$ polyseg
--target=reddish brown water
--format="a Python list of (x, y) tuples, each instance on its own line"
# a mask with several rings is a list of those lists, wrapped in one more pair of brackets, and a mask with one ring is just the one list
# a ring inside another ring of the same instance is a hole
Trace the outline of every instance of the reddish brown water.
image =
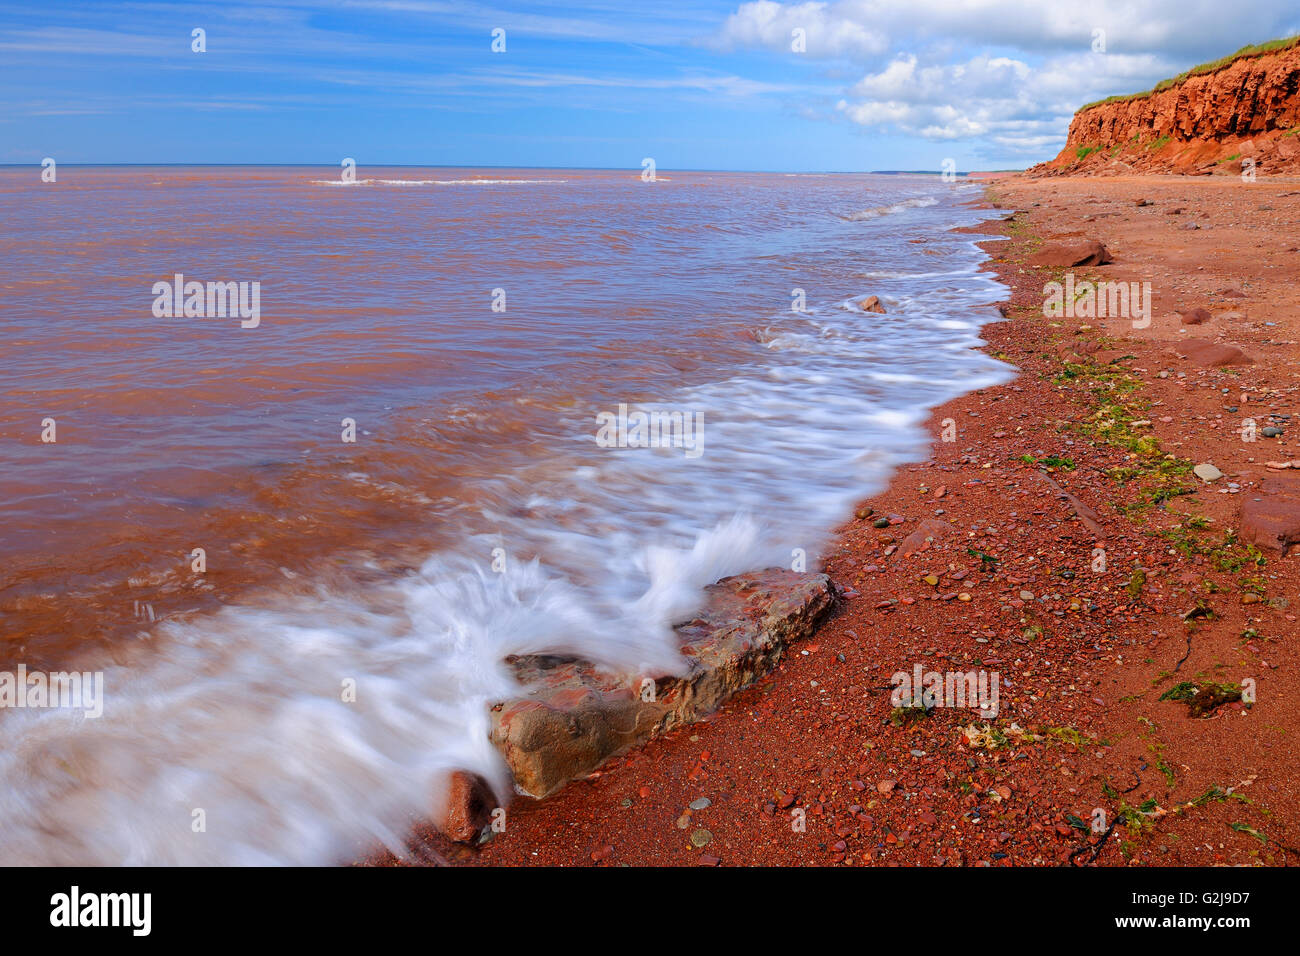
[[(676, 667), (667, 628), (716, 576), (815, 553), (845, 509), (923, 445), (917, 425), (928, 407), (1003, 373), (969, 350), (997, 288), (974, 271), (981, 254), (944, 227), (974, 221), (966, 190), (919, 177), (672, 173), (652, 184), (624, 171), (369, 169), (344, 186), (334, 171), (284, 168), (61, 168), (53, 185), (28, 168), (0, 170), (0, 250), (7, 265), (0, 309), (0, 610), (5, 668), (93, 667), (110, 673), (104, 717), (75, 725), (59, 714), (8, 714), (0, 760), (0, 816), (13, 860), (228, 862), (332, 860), (358, 840), (398, 838), (397, 819), (427, 801), (431, 777), (453, 765), (498, 772), (481, 734), (483, 705), (510, 689), (499, 659), (524, 650), (571, 650), (628, 670)], [(596, 416), (623, 403), (686, 410), (704, 420), (703, 450), (598, 448)], [(260, 282), (260, 322), (245, 329), (238, 317), (155, 317), (153, 285), (179, 273), (191, 281)], [(232, 829), (194, 848), (158, 808), (175, 797), (178, 807), (224, 805)], [(112, 839), (90, 846), (81, 835), (104, 813), (127, 813)], [(49, 777), (31, 760), (49, 750), (79, 770), (75, 781)], [(340, 711), (337, 685), (351, 674), (372, 693)], [(845, 302), (870, 291), (887, 300), (889, 315), (863, 313)], [(319, 759), (284, 769), (309, 737)], [(803, 289), (808, 311), (792, 312), (792, 289)], [(342, 441), (343, 419), (356, 421), (356, 443)], [(308, 817), (312, 838), (284, 836)], [(58, 440), (43, 443), (44, 420), (55, 419)]]

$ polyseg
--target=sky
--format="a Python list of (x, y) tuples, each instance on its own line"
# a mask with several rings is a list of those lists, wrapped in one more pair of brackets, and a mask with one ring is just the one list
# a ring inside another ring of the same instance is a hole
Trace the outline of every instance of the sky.
[(1071, 114), (1080, 104), (1116, 93), (1132, 92), (1249, 44), (1300, 32), (1300, 4), (1290, 0), (844, 0), (830, 2), (612, 0), (478, 3), (453, 0), (269, 0), (265, 2), (0, 2), (0, 163), (192, 163), (359, 164), (639, 168), (648, 156), (661, 169), (820, 171), (939, 169), (950, 159), (960, 171), (1019, 168), (1050, 158), (1062, 149)]

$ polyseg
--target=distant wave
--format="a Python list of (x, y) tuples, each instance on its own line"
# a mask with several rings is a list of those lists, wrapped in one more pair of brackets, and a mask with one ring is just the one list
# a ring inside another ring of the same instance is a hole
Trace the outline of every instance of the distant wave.
[(539, 179), (472, 179), (438, 180), (365, 179), (347, 182), (340, 180), (313, 180), (311, 184), (335, 186), (387, 185), (400, 186), (445, 185), (514, 185), (537, 184), (565, 184), (567, 180)]
[(923, 208), (936, 205), (938, 201), (931, 197), (922, 197), (904, 200), (894, 204), (869, 208), (841, 217), (848, 221), (866, 221), (901, 212), (913, 208)]

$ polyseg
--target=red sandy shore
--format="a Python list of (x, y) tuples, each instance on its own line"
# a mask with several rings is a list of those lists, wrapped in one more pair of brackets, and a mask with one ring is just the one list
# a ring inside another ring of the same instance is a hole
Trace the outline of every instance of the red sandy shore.
[[(835, 616), (768, 676), (703, 722), (650, 742), (542, 802), (518, 798), (508, 807), (505, 830), (475, 848), (455, 846), (422, 827), (413, 846), (417, 859), (466, 865), (1004, 865), (1289, 864), (1300, 855), (1296, 613), (1300, 561), (1233, 542), (1243, 501), (1260, 496), (1266, 461), (1300, 459), (1300, 430), (1287, 427), (1296, 380), (1300, 307), (1290, 293), (1300, 259), (1293, 234), (1300, 198), (1297, 182), (1169, 178), (992, 182), (989, 196), (1017, 216), (986, 228), (1012, 238), (985, 243), (993, 270), (1013, 289), (1004, 321), (985, 328), (986, 350), (1021, 369), (1014, 382), (968, 395), (935, 410), (933, 458), (900, 470), (888, 491), (864, 503), (825, 567), (849, 593)], [(1150, 281), (1155, 302), (1150, 328), (1134, 329), (1129, 319), (1044, 318), (1042, 285), (1065, 270), (1030, 267), (1023, 261), (1046, 241), (1098, 238), (1114, 253), (1115, 265), (1074, 268), (1076, 278)], [(928, 671), (998, 671), (1003, 679), (998, 718), (986, 723), (974, 710), (939, 707), (923, 716), (894, 711), (890, 675), (918, 664)], [(1234, 684), (1255, 681), (1253, 706), (1231, 701), (1195, 717), (1187, 700), (1159, 699), (1182, 682)], [(1206, 367), (1180, 343), (1191, 337), (1237, 344), (1256, 364)], [(896, 547), (925, 520), (935, 542), (908, 558)], [(1242, 442), (1245, 417), (1284, 427), (1283, 436)], [(1202, 461), (1216, 464), (1225, 476), (1205, 485), (1188, 471)], [(1209, 322), (1187, 330), (1175, 311), (1206, 308)], [(989, 724), (997, 739), (970, 741), (961, 728)], [(1087, 829), (1099, 809), (1108, 835)], [(949, 418), (957, 440), (938, 440)]]

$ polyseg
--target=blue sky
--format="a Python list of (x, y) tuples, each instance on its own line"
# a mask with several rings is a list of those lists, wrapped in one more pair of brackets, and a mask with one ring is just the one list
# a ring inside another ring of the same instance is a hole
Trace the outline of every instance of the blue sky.
[[(361, 164), (640, 167), (642, 157), (654, 157), (659, 168), (799, 170), (938, 169), (948, 157), (962, 170), (1022, 167), (1058, 153), (1075, 106), (1111, 93), (1132, 91), (1250, 43), (1300, 31), (1300, 6), (1292, 0), (1147, 0), (839, 0), (835, 2), (702, 2), (464, 3), (453, 0), (349, 0), (194, 3), (45, 2), (0, 4), (0, 163), (180, 162), (337, 164), (346, 155)], [(206, 30), (206, 52), (191, 51), (194, 28)], [(505, 30), (505, 52), (492, 52), (492, 31)]]

